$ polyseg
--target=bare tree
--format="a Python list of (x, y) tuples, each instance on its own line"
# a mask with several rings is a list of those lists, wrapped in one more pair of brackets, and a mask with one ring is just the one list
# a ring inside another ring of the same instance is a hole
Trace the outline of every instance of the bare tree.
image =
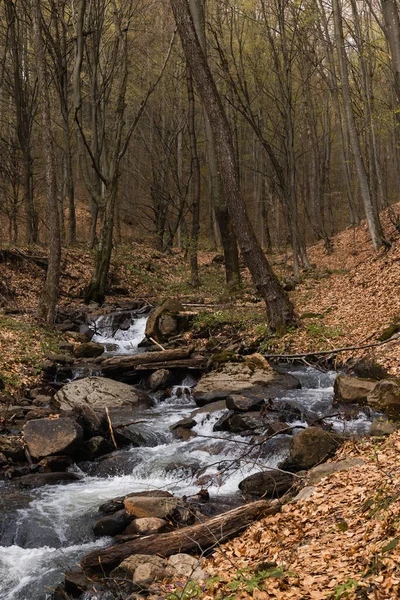
[(222, 182), (231, 220), (243, 255), (257, 289), (265, 301), (266, 305), (269, 326), (272, 331), (282, 331), (289, 325), (294, 324), (294, 312), (293, 307), (267, 260), (253, 230), (241, 195), (231, 134), (229, 124), (216, 86), (205, 56), (198, 39), (187, 0), (170, 0), (184, 51), (198, 91), (208, 116), (215, 140), (218, 164)]
[(45, 283), (40, 300), (39, 308), (41, 316), (50, 324), (54, 323), (58, 292), (60, 272), (61, 248), (59, 212), (57, 193), (56, 166), (53, 137), (50, 99), (45, 50), (41, 26), (42, 13), (40, 0), (31, 0), (31, 10), (33, 29), (33, 38), (41, 107), (43, 150), (45, 158), (45, 166), (47, 197), (47, 217), (49, 233), (49, 259)]

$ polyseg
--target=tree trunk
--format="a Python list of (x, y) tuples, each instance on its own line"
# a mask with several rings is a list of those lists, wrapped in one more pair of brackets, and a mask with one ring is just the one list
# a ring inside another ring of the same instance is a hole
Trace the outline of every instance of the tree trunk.
[(60, 228), (57, 195), (56, 166), (52, 130), (51, 110), (45, 52), (41, 29), (41, 13), (40, 0), (31, 0), (31, 10), (33, 29), (34, 46), (39, 90), (41, 102), (43, 150), (45, 156), (47, 197), (49, 238), (49, 260), (45, 283), (40, 301), (39, 308), (41, 316), (50, 324), (54, 324), (59, 282), (61, 253)]
[(94, 270), (91, 280), (85, 292), (85, 302), (89, 303), (92, 300), (101, 304), (103, 303), (107, 289), (108, 277), (113, 245), (113, 238), (115, 211), (115, 207), (117, 190), (117, 181), (115, 181), (109, 190), (106, 190), (104, 210), (99, 237), (99, 242), (96, 251)]
[(400, 103), (400, 21), (397, 3), (396, 0), (381, 0), (382, 8), (382, 12), (386, 28), (385, 33), (389, 43), (391, 55), (391, 60), (394, 73), (394, 79), (396, 92), (398, 103)]
[(268, 320), (271, 331), (284, 331), (286, 327), (294, 323), (295, 319), (293, 307), (267, 260), (253, 230), (242, 198), (237, 175), (235, 156), (229, 124), (217, 89), (210, 69), (197, 37), (187, 0), (170, 0), (186, 58), (189, 65), (199, 94), (201, 98), (213, 132), (216, 146), (218, 164), (225, 197), (233, 227), (243, 255), (256, 287), (266, 304)]
[[(233, 232), (219, 171), (213, 131), (206, 110), (204, 110), (205, 129), (207, 144), (207, 150), (208, 166), (210, 174), (210, 195), (214, 208), (215, 216), (221, 237), (225, 261), (226, 283), (230, 289), (235, 289), (239, 287), (241, 282), (237, 244), (235, 236)], [(189, 0), (190, 11), (201, 48), (205, 56), (207, 55), (206, 48), (205, 23), (204, 12), (204, 0)]]
[(193, 80), (189, 65), (187, 68), (187, 84), (189, 111), (188, 114), (188, 129), (190, 141), (191, 161), (191, 179), (192, 201), (191, 207), (192, 209), (192, 224), (189, 251), (191, 274), (191, 282), (194, 287), (198, 287), (200, 284), (198, 262), (198, 242), (200, 227), (200, 166), (197, 148), (197, 143), (195, 125), (195, 102), (193, 86)]
[(377, 250), (383, 245), (387, 245), (383, 235), (379, 215), (374, 206), (369, 187), (368, 179), (362, 154), (360, 140), (357, 132), (350, 91), (349, 77), (346, 50), (345, 50), (340, 0), (333, 0), (332, 4), (334, 19), (334, 26), (338, 57), (342, 88), (343, 102), (346, 123), (357, 174), (359, 184), (366, 217), (372, 242), (375, 250)]

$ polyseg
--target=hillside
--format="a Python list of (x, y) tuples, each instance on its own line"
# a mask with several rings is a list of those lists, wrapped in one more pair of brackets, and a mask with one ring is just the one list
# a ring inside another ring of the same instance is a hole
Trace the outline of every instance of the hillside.
[[(392, 248), (375, 253), (370, 242), (366, 225), (364, 221), (355, 229), (347, 229), (332, 239), (334, 252), (328, 256), (321, 242), (309, 248), (309, 257), (314, 269), (303, 272), (301, 281), (291, 296), (300, 319), (298, 328), (282, 337), (270, 338), (267, 334), (264, 306), (255, 296), (247, 269), (242, 269), (243, 289), (233, 297), (226, 290), (222, 265), (214, 262), (215, 252), (200, 252), (201, 288), (193, 289), (187, 281), (187, 262), (182, 251), (176, 249), (165, 255), (137, 244), (115, 250), (111, 271), (112, 293), (107, 298), (108, 303), (117, 304), (127, 298), (144, 299), (156, 303), (165, 297), (176, 296), (186, 303), (195, 305), (199, 313), (198, 328), (208, 332), (195, 341), (201, 346), (211, 335), (220, 349), (230, 344), (253, 345), (264, 353), (303, 352), (358, 345), (376, 341), (384, 329), (400, 317), (400, 298), (397, 292), (400, 281), (400, 238), (385, 212), (381, 215), (387, 237), (392, 240)], [(46, 330), (34, 315), (43, 281), (43, 269), (27, 260), (16, 260), (6, 255), (2, 262), (2, 276), (13, 296), (4, 300), (1, 314), (0, 349), (3, 358), (2, 375), (11, 391), (20, 388), (38, 373), (41, 359), (57, 345), (58, 334)], [(64, 249), (60, 298), (60, 309), (80, 306), (94, 256), (83, 248)], [(374, 357), (393, 374), (400, 373), (397, 342), (362, 352)], [(290, 266), (282, 256), (271, 257), (274, 267), (282, 278), (290, 276)], [(28, 252), (38, 256), (45, 255), (41, 248), (33, 248)], [(342, 362), (355, 353), (338, 355), (338, 360)]]

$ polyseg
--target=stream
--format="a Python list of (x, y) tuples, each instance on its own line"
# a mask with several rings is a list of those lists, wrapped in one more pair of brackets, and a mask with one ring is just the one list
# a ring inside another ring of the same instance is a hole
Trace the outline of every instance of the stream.
[[(213, 433), (213, 427), (224, 411), (210, 412), (208, 407), (198, 409), (190, 392), (196, 381), (189, 376), (179, 385), (172, 388), (171, 395), (164, 401), (155, 400), (154, 406), (139, 413), (142, 446), (114, 452), (110, 458), (92, 463), (81, 463), (72, 469), (81, 476), (81, 480), (67, 484), (43, 487), (35, 490), (23, 491), (7, 482), (0, 482), (0, 600), (47, 600), (51, 598), (51, 591), (61, 581), (63, 572), (76, 566), (81, 557), (92, 549), (110, 544), (110, 538), (94, 539), (91, 526), (99, 518), (98, 507), (106, 500), (132, 492), (153, 489), (167, 490), (178, 496), (196, 494), (202, 486), (207, 486), (211, 499), (208, 508), (211, 515), (241, 503), (238, 484), (245, 477), (268, 466), (275, 467), (287, 456), (291, 436), (280, 434), (260, 447), (252, 449), (246, 437), (223, 432)], [(292, 421), (291, 425), (305, 425), (316, 418), (338, 412), (337, 407), (332, 408), (333, 385), (336, 372), (323, 373), (309, 367), (285, 369), (300, 380), (303, 389), (282, 392), (278, 402), (289, 404), (299, 409), (298, 421)], [(143, 337), (146, 318), (141, 316), (127, 328), (110, 332), (110, 324), (104, 316), (96, 322), (96, 333), (93, 340), (104, 344), (110, 354), (128, 354), (136, 352)], [(361, 411), (343, 418), (333, 417), (327, 420), (335, 431), (359, 435), (367, 431), (371, 421), (371, 416)], [(193, 414), (196, 424), (193, 431), (198, 435), (186, 441), (176, 440), (169, 427), (179, 420)]]

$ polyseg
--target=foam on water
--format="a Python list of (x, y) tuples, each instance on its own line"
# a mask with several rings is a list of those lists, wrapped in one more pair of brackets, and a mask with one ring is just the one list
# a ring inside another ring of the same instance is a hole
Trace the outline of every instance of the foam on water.
[(26, 549), (16, 545), (5, 547), (0, 547), (0, 600), (44, 600), (50, 597), (51, 589), (56, 586), (60, 578), (60, 572), (76, 567), (80, 557), (85, 553), (107, 544), (108, 540), (104, 538), (97, 542), (69, 546), (64, 548), (54, 548), (46, 546)]
[(102, 344), (106, 347), (112, 348), (111, 353), (119, 355), (129, 354), (133, 354), (138, 351), (138, 345), (144, 338), (147, 319), (147, 316), (132, 317), (131, 323), (128, 329), (112, 329), (113, 315), (102, 315), (95, 320), (93, 324), (93, 329), (96, 332), (91, 341)]

